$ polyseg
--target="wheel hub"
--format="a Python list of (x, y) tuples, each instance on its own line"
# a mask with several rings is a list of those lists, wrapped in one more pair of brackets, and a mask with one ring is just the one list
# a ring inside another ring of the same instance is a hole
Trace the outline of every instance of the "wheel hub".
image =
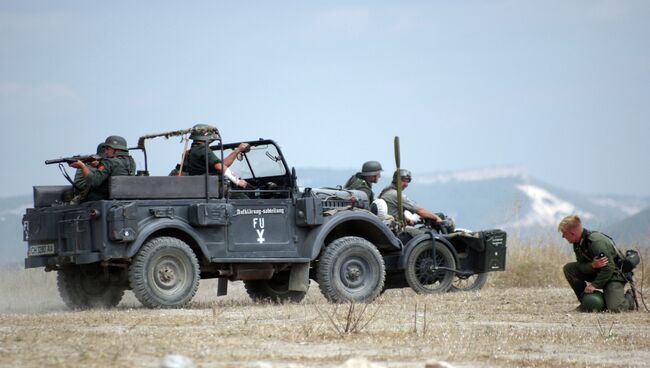
[(160, 268), (158, 274), (159, 272), (159, 277), (160, 281), (167, 284), (173, 282), (175, 278), (176, 277), (175, 272), (172, 268), (166, 265)]
[(350, 267), (349, 267), (346, 273), (346, 278), (350, 280), (351, 281), (355, 281), (359, 279), (362, 273), (358, 266), (352, 266)]
[(366, 282), (365, 278), (367, 277), (366, 265), (363, 261), (359, 259), (353, 258), (344, 263), (340, 271), (341, 280), (347, 287), (351, 289), (355, 289), (360, 288), (364, 286)]
[(423, 259), (420, 265), (420, 269), (421, 269), (423, 273), (425, 273), (430, 276), (431, 276), (435, 274), (437, 270), (437, 266), (435, 262), (430, 258), (426, 258), (428, 259)]

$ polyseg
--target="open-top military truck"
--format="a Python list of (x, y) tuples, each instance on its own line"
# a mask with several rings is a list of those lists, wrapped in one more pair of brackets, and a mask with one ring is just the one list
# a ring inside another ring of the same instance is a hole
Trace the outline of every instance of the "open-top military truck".
[[(152, 308), (182, 307), (193, 298), (201, 278), (219, 278), (217, 295), (226, 295), (228, 280), (242, 280), (251, 299), (278, 302), (302, 300), (310, 285), (310, 279), (317, 281), (324, 296), (334, 302), (374, 300), (384, 289), (409, 286), (421, 293), (448, 291), (454, 280), (505, 269), (505, 233), (497, 230), (463, 235), (459, 233), (441, 234), (435, 229), (413, 238), (396, 234), (369, 210), (368, 200), (363, 192), (298, 187), (295, 170), (289, 168), (275, 141), (262, 139), (248, 142), (251, 150), (238, 155), (231, 169), (250, 184), (246, 189), (234, 190), (223, 176), (149, 176), (145, 141), (154, 137), (186, 136), (191, 129), (141, 137), (135, 150), (144, 152), (145, 166), (138, 176), (110, 176), (109, 199), (72, 204), (65, 201), (72, 186), (34, 186), (34, 208), (27, 209), (23, 219), (24, 239), (29, 244), (25, 268), (44, 267), (46, 271), (57, 271), (59, 292), (66, 305), (74, 309), (111, 307), (118, 304), (126, 289), (131, 289), (142, 304)], [(238, 144), (223, 144), (218, 131), (214, 129), (215, 142), (208, 148), (224, 159)]]

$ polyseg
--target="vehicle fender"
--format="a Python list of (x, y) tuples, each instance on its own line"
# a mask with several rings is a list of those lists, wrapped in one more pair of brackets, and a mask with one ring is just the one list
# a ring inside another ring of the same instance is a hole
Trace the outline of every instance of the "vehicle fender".
[(203, 257), (208, 258), (208, 251), (205, 245), (201, 240), (200, 236), (196, 232), (192, 226), (185, 222), (172, 219), (159, 219), (149, 222), (144, 225), (141, 224), (140, 230), (136, 239), (128, 248), (126, 253), (126, 257), (130, 258), (135, 255), (146, 240), (155, 232), (165, 229), (171, 229), (178, 230), (182, 232), (193, 239), (200, 249)]
[(350, 224), (352, 230), (349, 234), (341, 236), (359, 236), (367, 239), (381, 250), (401, 250), (402, 246), (401, 242), (391, 231), (388, 226), (373, 214), (366, 210), (347, 210), (338, 212), (334, 215), (325, 217), (322, 225), (313, 229), (307, 236), (304, 243), (307, 247), (306, 254), (312, 260), (316, 259), (320, 253), (322, 248), (325, 244), (326, 238), (341, 225)]
[(447, 238), (433, 231), (418, 235), (413, 238), (406, 244), (398, 262), (400, 269), (405, 269), (407, 260), (416, 245), (424, 241), (433, 240), (433, 242), (437, 242), (445, 246), (450, 250), (454, 257), (456, 264), (459, 264), (459, 257), (457, 251)]

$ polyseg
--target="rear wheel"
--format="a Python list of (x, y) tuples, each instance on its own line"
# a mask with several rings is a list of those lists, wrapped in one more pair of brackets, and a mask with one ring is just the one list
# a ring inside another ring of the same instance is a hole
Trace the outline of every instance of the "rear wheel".
[(57, 276), (57, 284), (60, 296), (64, 302), (69, 308), (77, 310), (100, 308), (111, 308), (117, 306), (121, 300), (124, 294), (125, 286), (116, 284), (100, 265), (93, 265), (71, 266), (59, 270)]
[(454, 292), (459, 291), (477, 291), (483, 288), (487, 281), (488, 277), (488, 273), (482, 273), (464, 277), (458, 276), (455, 277), (451, 286), (450, 291)]
[[(453, 255), (449, 249), (443, 244), (436, 242), (433, 245), (431, 240), (427, 240), (419, 243), (412, 250), (407, 259), (405, 273), (406, 279), (410, 287), (418, 293), (424, 294), (439, 293), (448, 291), (454, 279), (455, 275), (453, 271), (437, 269), (443, 267), (451, 269), (456, 269), (456, 263)], [(435, 246), (435, 259), (433, 255), (433, 246)]]
[(199, 281), (199, 265), (195, 254), (187, 244), (179, 239), (171, 237), (158, 237), (148, 241), (143, 245), (134, 258), (129, 270), (129, 280), (134, 293), (138, 300), (148, 308), (176, 308), (184, 306), (192, 299), (198, 289)]
[(374, 300), (380, 293), (383, 288), (385, 277), (385, 268), (383, 259), (375, 246), (364, 238), (349, 236), (336, 239), (326, 247), (318, 262), (317, 273), (317, 279), (322, 293), (331, 302), (365, 302)]
[(248, 295), (256, 302), (270, 301), (271, 302), (280, 304), (289, 302), (298, 303), (304, 299), (306, 292), (300, 291), (289, 290), (289, 282), (290, 272), (286, 271), (275, 275), (269, 280), (256, 280), (244, 281), (244, 285)]

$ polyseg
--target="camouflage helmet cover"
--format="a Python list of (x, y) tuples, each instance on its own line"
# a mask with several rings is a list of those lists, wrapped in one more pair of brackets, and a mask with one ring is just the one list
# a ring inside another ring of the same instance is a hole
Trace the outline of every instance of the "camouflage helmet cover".
[(107, 137), (103, 145), (105, 147), (109, 147), (118, 150), (128, 151), (128, 149), (126, 139), (120, 136), (111, 136)]
[(219, 138), (218, 135), (218, 131), (216, 127), (210, 125), (204, 124), (197, 124), (193, 126), (191, 134), (189, 138), (193, 140), (204, 141), (213, 141)]
[(599, 312), (605, 310), (606, 306), (602, 291), (595, 291), (592, 293), (585, 293), (582, 298), (581, 303), (581, 309), (586, 312)]
[[(400, 169), (399, 172), (401, 179), (406, 181), (409, 182), (412, 180), (412, 176), (410, 170), (404, 169)], [(397, 182), (397, 177), (398, 171), (396, 170), (393, 175), (392, 183), (396, 184), (395, 183)]]
[(379, 161), (367, 161), (362, 165), (361, 174), (363, 176), (374, 176), (379, 174), (383, 169)]

